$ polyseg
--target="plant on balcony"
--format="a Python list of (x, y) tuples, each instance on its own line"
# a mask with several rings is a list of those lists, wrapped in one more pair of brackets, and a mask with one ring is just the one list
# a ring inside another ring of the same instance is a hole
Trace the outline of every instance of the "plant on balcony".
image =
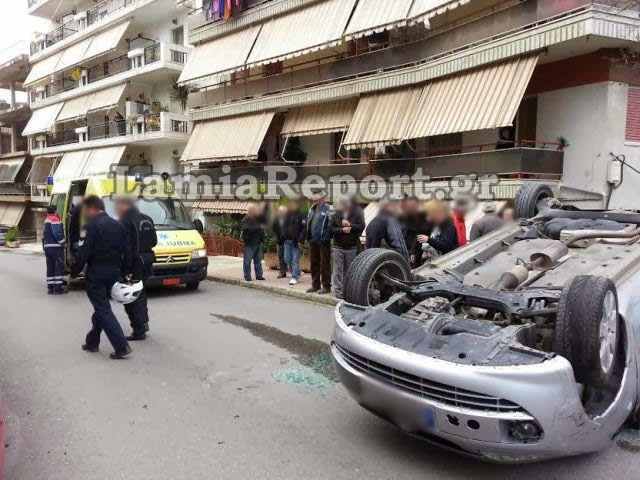
[(9, 248), (18, 248), (20, 245), (19, 239), (21, 234), (20, 227), (14, 226), (7, 231), (5, 235), (6, 246)]
[(171, 99), (179, 103), (181, 107), (183, 112), (187, 109), (189, 91), (187, 87), (182, 85), (179, 85), (176, 79), (172, 87)]
[(146, 129), (149, 130), (159, 130), (160, 128), (160, 121), (159, 117), (155, 116), (151, 116), (151, 117), (146, 118)]
[(291, 137), (288, 141), (285, 150), (283, 154), (283, 159), (289, 162), (303, 163), (308, 159), (308, 155), (301, 147), (301, 143), (299, 137)]
[(77, 81), (81, 78), (82, 72), (80, 68), (75, 68), (71, 71), (70, 76), (70, 77), (73, 81)]
[(558, 150), (562, 151), (563, 150), (567, 147), (569, 146), (569, 144), (567, 138), (563, 136), (559, 136), (557, 139), (558, 144)]

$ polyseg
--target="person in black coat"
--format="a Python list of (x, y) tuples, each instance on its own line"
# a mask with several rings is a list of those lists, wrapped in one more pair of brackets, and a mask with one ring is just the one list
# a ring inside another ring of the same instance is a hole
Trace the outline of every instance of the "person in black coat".
[(259, 220), (261, 213), (257, 204), (250, 204), (247, 210), (247, 215), (241, 220), (241, 238), (244, 243), (243, 273), (246, 281), (252, 281), (251, 272), (251, 264), (253, 264), (257, 281), (264, 281), (262, 262), (262, 244), (264, 241), (264, 230)]
[(302, 274), (300, 266), (300, 259), (302, 254), (302, 250), (307, 234), (307, 217), (301, 212), (299, 202), (293, 198), (289, 202), (284, 223), (284, 259), (286, 264), (292, 275), (289, 285), (297, 285)]
[(427, 221), (425, 213), (421, 210), (419, 200), (414, 197), (408, 197), (403, 201), (402, 210), (402, 215), (400, 221), (402, 227), (405, 240), (410, 257), (410, 263), (412, 268), (417, 267), (420, 263), (421, 255), (421, 245), (417, 239), (418, 235), (431, 233), (431, 228)]
[(288, 269), (285, 259), (285, 243), (286, 237), (285, 226), (287, 214), (287, 206), (280, 206), (277, 211), (276, 217), (273, 223), (272, 228), (273, 233), (276, 240), (279, 265), (279, 274), (277, 278), (286, 278)]
[(71, 270), (71, 276), (78, 276), (86, 265), (86, 291), (94, 310), (92, 317), (92, 328), (87, 335), (83, 350), (90, 352), (98, 352), (101, 333), (105, 332), (114, 349), (111, 359), (123, 358), (132, 352), (121, 327), (111, 308), (109, 299), (113, 285), (120, 280), (125, 272), (125, 266), (131, 265), (126, 231), (122, 224), (105, 213), (103, 201), (99, 197), (91, 195), (83, 200), (84, 215), (87, 220), (85, 237)]
[(333, 285), (336, 298), (343, 299), (343, 291), (344, 279), (351, 264), (355, 259), (357, 255), (360, 242), (360, 237), (365, 227), (364, 215), (362, 209), (349, 197), (339, 198), (336, 203), (335, 208), (335, 212), (329, 221), (329, 230), (333, 243)]
[(422, 245), (423, 259), (428, 260), (433, 257), (444, 255), (458, 248), (459, 247), (457, 232), (448, 205), (443, 202), (434, 200), (427, 203), (426, 207), (427, 215), (427, 219), (431, 225), (431, 233), (428, 235), (418, 235), (418, 242)]
[(404, 237), (401, 226), (398, 219), (402, 213), (401, 206), (401, 199), (393, 196), (381, 199), (379, 203), (380, 210), (376, 216), (369, 224), (366, 229), (366, 248), (388, 248), (400, 253), (409, 263), (410, 257)]

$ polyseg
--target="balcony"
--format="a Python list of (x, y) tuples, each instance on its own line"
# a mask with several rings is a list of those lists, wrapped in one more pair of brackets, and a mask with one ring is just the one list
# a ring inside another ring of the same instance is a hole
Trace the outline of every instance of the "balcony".
[(436, 60), (449, 54), (460, 52), (479, 45), (502, 38), (571, 13), (593, 3), (588, 0), (574, 0), (566, 2), (547, 2), (535, 0), (526, 0), (460, 23), (447, 24), (438, 28), (434, 19), (434, 28), (426, 32), (422, 38), (369, 51), (334, 54), (290, 65), (277, 74), (265, 75), (263, 70), (257, 69), (250, 75), (232, 75), (229, 79), (190, 96), (190, 106), (195, 108), (210, 105), (219, 105), (302, 89), (371, 76), (419, 65)]
[(115, 84), (129, 78), (162, 68), (168, 68), (179, 72), (186, 62), (188, 55), (188, 48), (161, 42), (138, 48), (132, 48), (126, 53), (105, 62), (86, 68), (86, 74), (78, 80), (71, 79), (69, 72), (41, 88), (30, 92), (31, 105), (37, 108), (77, 95), (81, 92), (86, 93)]
[(131, 116), (126, 120), (92, 124), (75, 128), (69, 128), (45, 135), (38, 135), (31, 137), (31, 150), (33, 155), (50, 155), (59, 154), (71, 150), (77, 150), (122, 144), (137, 143), (146, 143), (157, 140), (182, 143), (186, 143), (190, 133), (190, 126), (186, 116), (168, 112), (146, 113)]
[[(223, 21), (222, 17), (216, 15), (212, 7), (212, 2), (204, 0), (202, 0), (198, 3), (204, 4), (204, 6), (193, 8), (189, 11), (188, 18), (188, 27), (190, 31), (215, 22)], [(240, 6), (233, 5), (232, 18), (240, 13), (273, 1), (275, 0), (248, 0)]]

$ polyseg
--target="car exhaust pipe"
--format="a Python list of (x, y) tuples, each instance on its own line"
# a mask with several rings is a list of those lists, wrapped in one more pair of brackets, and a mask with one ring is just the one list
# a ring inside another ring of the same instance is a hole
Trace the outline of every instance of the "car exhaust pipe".
[(547, 270), (551, 268), (563, 257), (568, 254), (569, 250), (565, 244), (559, 241), (555, 241), (542, 250), (533, 253), (530, 257), (529, 263), (523, 263), (515, 265), (511, 270), (502, 274), (499, 283), (501, 288), (507, 290), (514, 290), (528, 280), (530, 272), (536, 270)]

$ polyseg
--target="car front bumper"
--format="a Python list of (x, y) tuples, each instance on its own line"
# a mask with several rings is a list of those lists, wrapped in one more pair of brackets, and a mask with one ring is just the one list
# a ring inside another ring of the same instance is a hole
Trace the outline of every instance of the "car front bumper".
[[(342, 321), (339, 304), (336, 310), (336, 322), (331, 349), (332, 356), (340, 380), (349, 393), (361, 406), (405, 431), (447, 448), (490, 461), (509, 463), (530, 462), (597, 451), (609, 446), (612, 438), (628, 416), (633, 404), (624, 378), (622, 388), (611, 407), (599, 417), (591, 418), (585, 413), (570, 363), (559, 355), (540, 364), (503, 367), (489, 367), (462, 365), (416, 354), (381, 343), (355, 332)], [(513, 435), (513, 427), (519, 422), (534, 422), (542, 432), (539, 438), (524, 441)], [(477, 407), (470, 401), (456, 401), (460, 398), (473, 399), (474, 394), (484, 402), (487, 398), (498, 399), (497, 408)], [(501, 401), (511, 407), (505, 410), (499, 407)]]
[(191, 259), (190, 263), (180, 264), (173, 264), (169, 265), (165, 264), (159, 265), (154, 263), (151, 277), (145, 282), (145, 286), (150, 288), (165, 286), (178, 285), (201, 281), (207, 279), (208, 257)]

